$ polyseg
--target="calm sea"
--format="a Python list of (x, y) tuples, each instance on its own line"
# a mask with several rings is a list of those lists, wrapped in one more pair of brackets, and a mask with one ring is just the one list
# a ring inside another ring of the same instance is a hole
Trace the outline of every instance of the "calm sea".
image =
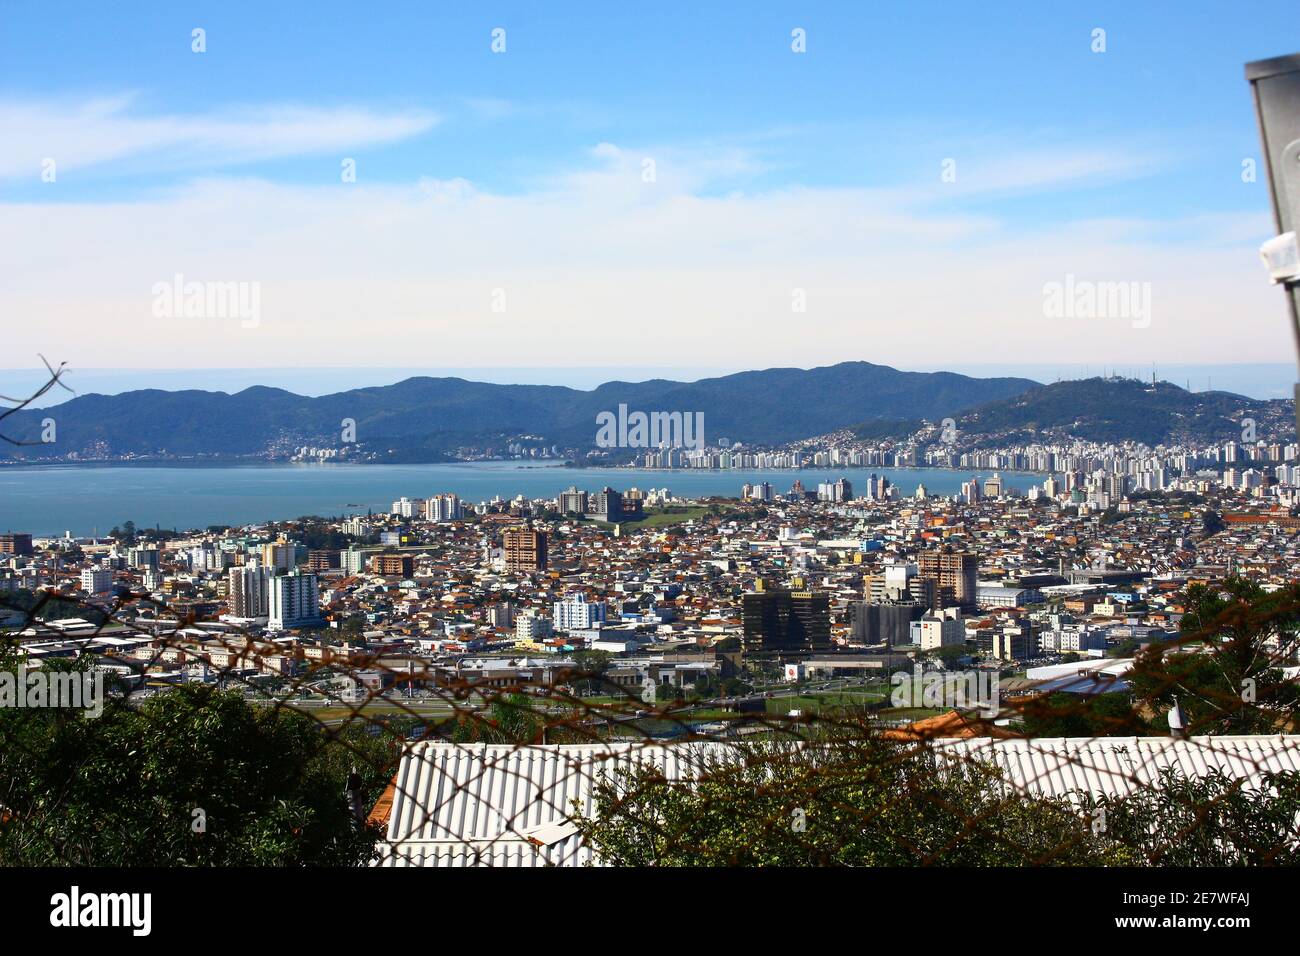
[[(450, 491), (472, 503), (499, 497), (552, 497), (571, 485), (590, 491), (608, 485), (617, 489), (666, 487), (678, 495), (738, 497), (742, 484), (770, 481), (777, 493), (786, 493), (796, 478), (811, 490), (820, 482), (846, 476), (859, 490), (870, 473), (884, 474), (908, 496), (923, 482), (932, 494), (951, 495), (974, 473), (931, 469), (818, 469), (763, 471), (673, 471), (610, 469), (579, 469), (519, 462), (478, 462), (447, 464), (371, 465), (345, 464), (265, 464), (230, 466), (104, 465), (0, 466), (0, 530), (27, 531), (38, 534), (100, 535), (130, 519), (139, 527), (187, 529), (288, 519), (306, 515), (336, 516), (386, 510), (401, 496), (420, 498)], [(1009, 484), (1024, 491), (1043, 477), (1005, 471)]]

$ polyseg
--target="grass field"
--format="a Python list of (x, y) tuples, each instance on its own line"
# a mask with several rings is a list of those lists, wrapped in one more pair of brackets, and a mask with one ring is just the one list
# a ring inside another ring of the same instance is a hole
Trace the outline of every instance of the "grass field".
[(879, 690), (866, 690), (862, 691), (836, 691), (803, 695), (785, 698), (774, 698), (766, 701), (767, 713), (784, 714), (793, 709), (801, 710), (806, 713), (814, 713), (831, 708), (853, 708), (876, 703), (886, 698), (888, 694)]
[[(708, 513), (708, 508), (693, 506), (671, 506), (667, 509), (648, 509), (641, 519), (618, 522), (620, 526), (628, 530), (646, 529), (664, 527), (682, 523), (686, 521), (699, 519)], [(612, 526), (612, 522), (592, 521), (593, 524)]]
[[(322, 722), (339, 723), (360, 719), (407, 714), (436, 720), (450, 718), (456, 713), (449, 701), (416, 700), (404, 703), (386, 700), (375, 700), (350, 706), (341, 702), (303, 706), (302, 702), (290, 701), (286, 706), (295, 706)], [(813, 715), (832, 710), (850, 710), (878, 704), (888, 698), (888, 688), (855, 689), (805, 693), (797, 696), (774, 698), (764, 701), (766, 715), (783, 716), (792, 710), (802, 711), (804, 715)], [(593, 709), (587, 717), (631, 716), (637, 710), (653, 711), (670, 705), (666, 702), (643, 704), (634, 700), (603, 696), (585, 698), (581, 703)], [(684, 710), (669, 720), (691, 722), (722, 719), (743, 720), (744, 715), (719, 708)], [(886, 720), (915, 719), (942, 712), (920, 708), (890, 708), (873, 711), (875, 715)], [(470, 709), (470, 703), (460, 702), (461, 711)]]
[(690, 520), (697, 520), (708, 513), (708, 509), (703, 507), (684, 507), (679, 509), (650, 511), (640, 520), (632, 522), (623, 522), (634, 529), (663, 527), (681, 523)]

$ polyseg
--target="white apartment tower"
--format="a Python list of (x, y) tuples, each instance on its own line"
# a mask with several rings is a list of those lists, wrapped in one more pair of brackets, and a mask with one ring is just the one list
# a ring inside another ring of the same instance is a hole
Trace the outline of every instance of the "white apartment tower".
[(321, 624), (317, 578), (314, 574), (291, 574), (270, 578), (269, 599), (269, 615), (268, 630), (278, 630)]

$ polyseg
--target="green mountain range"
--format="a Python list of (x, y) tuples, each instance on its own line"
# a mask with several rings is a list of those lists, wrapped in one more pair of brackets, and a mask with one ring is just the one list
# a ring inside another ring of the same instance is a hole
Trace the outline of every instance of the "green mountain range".
[(265, 386), (235, 392), (138, 390), (115, 395), (87, 394), (46, 409), (22, 411), (0, 425), (9, 437), (39, 442), (45, 418), (56, 422), (56, 442), (25, 447), (0, 446), (0, 456), (30, 459), (78, 457), (277, 457), (299, 446), (339, 447), (346, 419), (355, 422), (355, 441), (384, 461), (438, 461), (463, 448), (502, 449), (512, 442), (579, 449), (595, 446), (598, 413), (627, 411), (704, 413), (705, 438), (775, 445), (845, 428), (864, 419), (944, 416), (1022, 393), (1038, 383), (1020, 378), (975, 378), (949, 373), (906, 372), (862, 361), (811, 369), (777, 368), (687, 382), (663, 380), (607, 383), (588, 391), (556, 386), (487, 384), (456, 378), (415, 377), (387, 386), (308, 397)]
[[(1294, 440), (1296, 432), (1293, 402), (1282, 400), (1257, 400), (1221, 391), (1191, 392), (1168, 382), (1145, 382), (1133, 379), (1095, 378), (1036, 386), (1016, 395), (988, 402), (953, 417), (958, 435), (975, 444), (987, 445), (1071, 437), (1100, 442), (1139, 441), (1149, 445), (1200, 442), (1242, 441), (1251, 434), (1266, 440)], [(921, 416), (895, 421), (867, 420), (852, 429), (861, 438), (906, 437), (922, 427), (920, 417), (938, 424), (942, 419)]]

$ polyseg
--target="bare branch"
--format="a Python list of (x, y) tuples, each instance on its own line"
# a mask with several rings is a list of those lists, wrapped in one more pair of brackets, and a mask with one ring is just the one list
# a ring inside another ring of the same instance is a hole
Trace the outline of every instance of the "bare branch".
[[(17, 412), (23, 410), (50, 391), (56, 384), (73, 394), (76, 392), (62, 381), (62, 377), (66, 370), (67, 362), (61, 362), (57, 368), (53, 367), (45, 357), (38, 354), (49, 373), (49, 377), (39, 389), (24, 399), (16, 399), (4, 396), (0, 396), (3, 401), (9, 402), (14, 405), (0, 413), (0, 423)], [(41, 442), (16, 439), (0, 431), (0, 441), (16, 446), (28, 446), (41, 444)]]

